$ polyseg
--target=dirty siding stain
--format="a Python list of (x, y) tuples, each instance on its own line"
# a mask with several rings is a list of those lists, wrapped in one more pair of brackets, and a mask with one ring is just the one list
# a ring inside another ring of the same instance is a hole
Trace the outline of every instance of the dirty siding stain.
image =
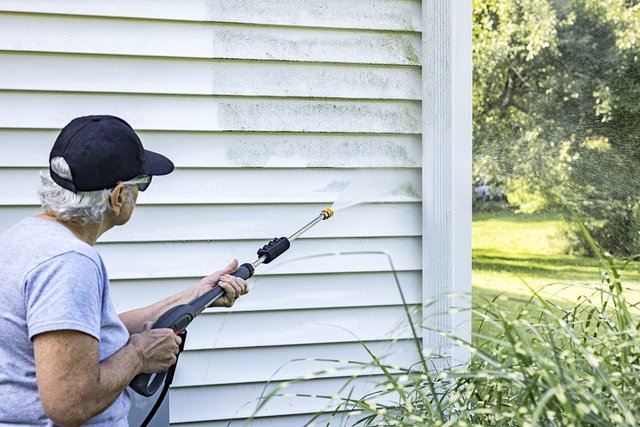
[(371, 167), (419, 167), (421, 163), (421, 153), (419, 137), (410, 137), (394, 135), (386, 136), (373, 135), (367, 136), (347, 134), (343, 135), (337, 134), (327, 135), (311, 133), (291, 137), (284, 133), (279, 135), (268, 134), (262, 137), (258, 134), (251, 134), (247, 136), (239, 135), (233, 139), (237, 141), (225, 150), (225, 158), (229, 164), (241, 167), (275, 167), (279, 164), (271, 159), (282, 158), (303, 159), (309, 167), (361, 167), (365, 165)]
[(404, 58), (409, 65), (420, 65), (421, 47), (420, 38), (419, 34), (402, 32), (385, 31), (386, 45), (388, 49), (393, 51), (396, 55)]
[(415, 65), (420, 65), (421, 61), (420, 60), (420, 56), (412, 40), (407, 38), (401, 39), (403, 52), (405, 57), (410, 64)]
[(408, 65), (419, 65), (418, 51), (416, 47), (420, 45), (419, 34), (395, 31), (324, 29), (294, 28), (284, 28), (274, 29), (269, 27), (253, 26), (230, 29), (217, 29), (212, 35), (211, 58), (266, 59), (288, 61), (334, 62), (373, 64)]
[(417, 200), (421, 200), (421, 194), (422, 192), (420, 188), (411, 183), (406, 183), (399, 188), (399, 189), (397, 194), (413, 198)]
[(297, 100), (275, 101), (270, 100), (259, 102), (219, 102), (218, 107), (218, 119), (222, 130), (281, 131), (304, 132), (345, 132), (368, 133), (420, 133), (420, 107), (417, 101), (365, 101), (361, 102), (345, 101), (309, 101)]
[(205, 10), (204, 15), (209, 22), (265, 22), (271, 24), (308, 26), (312, 27), (377, 29), (382, 28), (386, 29), (410, 31), (419, 29), (421, 17), (419, 13), (421, 5), (420, 0), (372, 0), (353, 2), (346, 2), (342, 0), (325, 0), (305, 1), (302, 6), (294, 0), (268, 0), (260, 2), (245, 0), (208, 0), (204, 6)]

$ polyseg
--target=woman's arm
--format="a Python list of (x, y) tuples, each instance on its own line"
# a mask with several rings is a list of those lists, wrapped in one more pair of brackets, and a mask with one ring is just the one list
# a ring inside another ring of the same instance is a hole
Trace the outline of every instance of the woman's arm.
[(135, 375), (142, 372), (147, 373), (159, 372), (167, 369), (176, 362), (176, 356), (181, 340), (171, 329), (155, 329), (133, 335), (125, 346), (106, 360), (99, 362), (99, 343), (95, 337), (76, 330), (57, 330), (35, 335), (33, 340), (37, 385), (43, 407), (48, 417), (57, 424), (67, 426), (78, 426), (106, 410), (120, 395)]

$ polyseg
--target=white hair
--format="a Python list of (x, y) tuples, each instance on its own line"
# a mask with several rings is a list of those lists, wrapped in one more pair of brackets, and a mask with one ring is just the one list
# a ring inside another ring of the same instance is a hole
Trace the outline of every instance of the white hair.
[[(41, 186), (38, 193), (42, 207), (45, 211), (52, 213), (60, 220), (70, 222), (78, 222), (83, 225), (96, 224), (103, 221), (107, 213), (111, 209), (109, 200), (111, 193), (111, 189), (75, 193), (60, 186), (51, 177), (49, 171), (45, 170), (40, 173), (41, 181)], [(72, 180), (72, 174), (68, 164), (62, 157), (55, 157), (51, 159), (50, 166), (55, 173), (62, 178)], [(124, 204), (133, 203), (133, 194), (127, 185), (124, 192)]]

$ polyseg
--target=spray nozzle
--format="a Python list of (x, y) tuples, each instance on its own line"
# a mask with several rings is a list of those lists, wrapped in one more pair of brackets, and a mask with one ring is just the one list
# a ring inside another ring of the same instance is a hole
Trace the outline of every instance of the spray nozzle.
[(321, 213), (323, 220), (325, 220), (333, 216), (334, 214), (334, 210), (330, 207), (326, 207), (328, 208), (323, 209)]

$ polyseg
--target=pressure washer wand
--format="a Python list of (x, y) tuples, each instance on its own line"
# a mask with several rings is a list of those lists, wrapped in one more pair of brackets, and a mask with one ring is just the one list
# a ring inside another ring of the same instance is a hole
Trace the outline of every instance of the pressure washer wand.
[[(186, 328), (196, 316), (218, 299), (225, 293), (220, 286), (216, 286), (187, 304), (175, 306), (160, 316), (151, 328), (171, 328), (178, 334), (186, 334)], [(321, 221), (333, 217), (334, 211), (330, 208), (325, 208), (316, 218), (287, 238), (283, 237), (274, 239), (257, 251), (258, 259), (252, 263), (243, 263), (232, 275), (246, 280), (252, 276), (259, 265), (269, 263), (288, 250), (293, 241)], [(135, 377), (130, 384), (131, 389), (144, 396), (152, 396), (162, 384), (167, 375), (167, 371), (156, 374), (150, 384), (151, 374), (140, 374)]]
[[(300, 236), (321, 221), (330, 218), (335, 212), (330, 208), (325, 208), (316, 218), (294, 233), (289, 237), (274, 238), (274, 239), (257, 251), (259, 258), (251, 264), (247, 263), (240, 266), (232, 275), (246, 280), (252, 276), (259, 265), (264, 264), (268, 264), (290, 248), (290, 244)], [(207, 292), (191, 302), (190, 305), (196, 310), (196, 314), (198, 314), (207, 307), (221, 297), (224, 292), (220, 287), (215, 288)]]

